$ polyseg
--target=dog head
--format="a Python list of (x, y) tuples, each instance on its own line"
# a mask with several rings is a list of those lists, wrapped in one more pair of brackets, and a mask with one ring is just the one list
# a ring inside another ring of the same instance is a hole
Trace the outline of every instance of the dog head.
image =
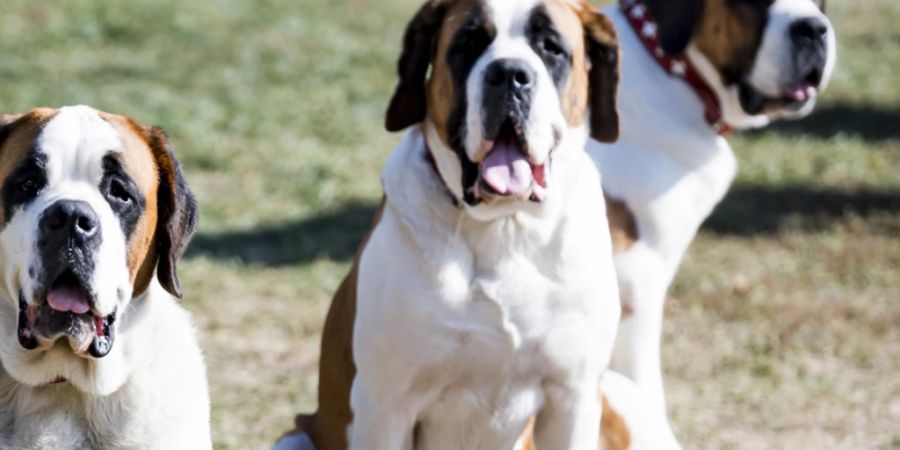
[(110, 393), (118, 383), (97, 378), (101, 357), (108, 367), (122, 367), (122, 343), (116, 344), (117, 329), (129, 320), (127, 312), (139, 309), (131, 301), (147, 292), (155, 278), (172, 296), (181, 297), (175, 267), (195, 226), (197, 208), (163, 132), (159, 128), (144, 127), (126, 118), (80, 106), (57, 109), (38, 109), (20, 116), (4, 116), (0, 122), (0, 199), (0, 291), (8, 304), (0, 306), (3, 331), (0, 354), (4, 368), (22, 383), (38, 386), (64, 377), (85, 392)]
[(824, 12), (826, 0), (647, 0), (647, 5), (657, 20), (660, 43), (666, 52), (674, 55), (687, 51), (698, 68), (717, 93), (722, 103), (724, 119), (728, 123), (739, 128), (764, 126), (775, 118), (802, 118), (813, 110), (818, 92), (827, 85), (836, 61), (836, 43), (833, 28)]
[(396, 131), (424, 121), (425, 136), (441, 176), (455, 197), (464, 201), (472, 212), (479, 208), (513, 211), (525, 204), (541, 202), (553, 187), (553, 153), (567, 141), (583, 142), (588, 128), (592, 137), (605, 142), (615, 141), (619, 132), (615, 101), (618, 78), (618, 42), (611, 22), (588, 4), (579, 0), (432, 0), (425, 4), (407, 27), (399, 68), (399, 82), (386, 115), (386, 129)]

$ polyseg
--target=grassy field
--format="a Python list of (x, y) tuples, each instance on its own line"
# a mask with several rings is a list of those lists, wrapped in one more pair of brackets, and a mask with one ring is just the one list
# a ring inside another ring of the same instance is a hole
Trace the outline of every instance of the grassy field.
[[(341, 279), (380, 196), (379, 169), (398, 137), (382, 131), (382, 114), (391, 90), (401, 31), (417, 0), (128, 0), (4, 0), (0, 18), (0, 111), (15, 112), (39, 105), (90, 104), (165, 127), (171, 135), (202, 207), (201, 227), (181, 268), (186, 307), (194, 312), (207, 357), (213, 397), (214, 439), (218, 448), (264, 448), (289, 426), (294, 412), (314, 409), (319, 333), (330, 295)], [(900, 448), (900, 126), (900, 4), (895, 0), (829, 0), (840, 41), (839, 68), (818, 112), (809, 119), (733, 137), (743, 168), (733, 191), (699, 234), (671, 291), (664, 337), (665, 369), (674, 426), (688, 448)]]

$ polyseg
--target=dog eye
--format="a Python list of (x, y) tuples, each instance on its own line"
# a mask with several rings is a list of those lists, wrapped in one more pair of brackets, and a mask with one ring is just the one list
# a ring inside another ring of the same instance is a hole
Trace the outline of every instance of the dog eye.
[(554, 39), (550, 38), (545, 38), (542, 43), (543, 50), (552, 55), (557, 56), (561, 56), (565, 54), (564, 50)]
[(472, 51), (482, 49), (487, 46), (489, 39), (488, 33), (482, 28), (478, 27), (474, 27), (461, 30), (457, 39), (457, 45), (462, 49)]
[(109, 197), (114, 200), (118, 202), (123, 204), (128, 205), (132, 202), (132, 198), (127, 189), (123, 186), (121, 182), (113, 180), (110, 184), (109, 191)]
[(31, 175), (33, 176), (28, 176), (20, 180), (18, 188), (19, 192), (23, 194), (30, 194), (34, 193), (40, 189), (41, 185), (41, 180), (39, 177)]

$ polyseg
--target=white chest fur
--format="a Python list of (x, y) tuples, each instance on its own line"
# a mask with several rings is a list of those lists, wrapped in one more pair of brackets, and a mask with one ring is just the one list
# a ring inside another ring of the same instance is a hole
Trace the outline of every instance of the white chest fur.
[(539, 216), (521, 214), (488, 222), (478, 222), (452, 204), (425, 162), (421, 137), (414, 130), (390, 159), (384, 175), (387, 202), (383, 216), (361, 256), (353, 348), (358, 370), (352, 401), (357, 416), (383, 409), (400, 410), (407, 421), (420, 423), (419, 443), (422, 448), (511, 448), (526, 421), (542, 408), (548, 389), (574, 390), (593, 379), (595, 393), (599, 374), (608, 362), (620, 310), (599, 177), (580, 148), (563, 148), (554, 163), (558, 182)]
[[(125, 448), (143, 445), (138, 439), (144, 434), (140, 432), (140, 418), (134, 416), (130, 402), (130, 386), (126, 385), (119, 391), (103, 398), (91, 398), (81, 393), (69, 383), (64, 383), (36, 388), (25, 387), (4, 374), (2, 384), (6, 395), (3, 401), (9, 412), (4, 418), (4, 436), (0, 442), (5, 442), (8, 448), (27, 449), (64, 448), (68, 449)], [(116, 417), (115, 421), (105, 420), (106, 415)]]
[[(29, 449), (198, 449), (211, 448), (209, 425), (209, 399), (204, 364), (188, 314), (156, 283), (151, 283), (152, 294), (131, 301), (132, 310), (121, 321), (116, 343), (123, 353), (123, 365), (106, 366), (107, 360), (98, 360), (92, 366), (92, 374), (112, 370), (123, 371), (124, 384), (110, 395), (92, 395), (84, 393), (68, 382), (46, 386), (30, 387), (14, 379), (0, 367), (0, 448)], [(65, 373), (64, 362), (60, 362), (59, 373)], [(4, 326), (10, 328), (10, 322), (4, 321)]]
[(615, 22), (623, 52), (629, 56), (622, 59), (619, 109), (621, 124), (621, 137), (615, 144), (600, 144), (592, 140), (588, 145), (588, 152), (604, 175), (603, 188), (607, 194), (626, 203), (638, 222), (640, 245), (648, 247), (664, 261), (668, 273), (662, 276), (665, 280), (673, 274), (684, 252), (702, 222), (726, 193), (736, 173), (737, 164), (729, 144), (710, 127), (703, 118), (703, 106), (687, 83), (666, 73), (644, 49), (618, 8), (603, 10)]

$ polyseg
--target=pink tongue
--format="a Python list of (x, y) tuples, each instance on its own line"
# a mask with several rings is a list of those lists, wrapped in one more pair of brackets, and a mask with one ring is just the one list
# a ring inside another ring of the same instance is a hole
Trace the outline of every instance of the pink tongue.
[(789, 91), (788, 95), (792, 100), (798, 102), (805, 101), (816, 96), (817, 93), (815, 87), (808, 83), (804, 83)]
[(86, 300), (84, 292), (80, 287), (62, 286), (52, 289), (47, 296), (47, 300), (50, 307), (55, 310), (61, 312), (71, 312), (77, 314), (83, 314), (89, 311), (89, 307)]
[(521, 196), (531, 187), (533, 176), (530, 164), (518, 147), (510, 139), (502, 139), (497, 141), (494, 147), (487, 155), (481, 165), (481, 174), (483, 179), (492, 189), (501, 194), (516, 196)]

